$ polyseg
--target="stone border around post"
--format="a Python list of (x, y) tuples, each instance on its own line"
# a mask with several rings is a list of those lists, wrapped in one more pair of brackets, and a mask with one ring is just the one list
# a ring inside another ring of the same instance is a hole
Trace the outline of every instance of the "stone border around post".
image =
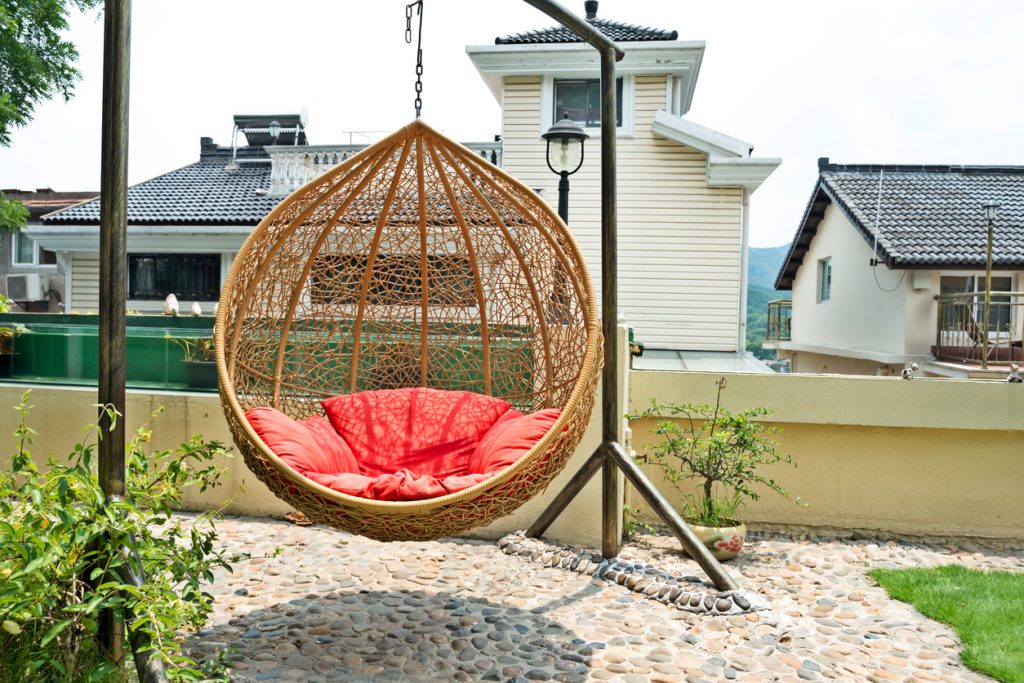
[(649, 599), (686, 611), (717, 616), (725, 616), (771, 610), (770, 603), (760, 594), (746, 590), (719, 592), (710, 584), (696, 577), (672, 574), (640, 562), (617, 557), (607, 560), (603, 560), (599, 552), (565, 545), (555, 544), (527, 537), (523, 530), (505, 536), (498, 541), (498, 546), (505, 554), (540, 563), (545, 567), (564, 569), (618, 584)]

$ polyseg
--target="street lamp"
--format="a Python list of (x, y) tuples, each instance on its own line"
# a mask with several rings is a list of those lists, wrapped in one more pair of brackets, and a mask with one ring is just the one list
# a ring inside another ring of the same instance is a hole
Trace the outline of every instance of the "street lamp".
[(584, 157), (584, 142), (589, 136), (566, 115), (541, 136), (547, 141), (546, 160), (551, 171), (560, 176), (559, 186), (558, 213), (563, 222), (568, 223), (568, 198), (569, 184), (568, 177), (578, 171), (582, 165)]
[(269, 123), (268, 127), (268, 131), (270, 136), (272, 140), (276, 143), (277, 140), (281, 132), (281, 124), (276, 120), (274, 120)]
[(982, 365), (983, 369), (987, 369), (988, 365), (990, 317), (991, 285), (993, 238), (993, 228), (999, 207), (998, 203), (989, 201), (983, 205), (986, 219), (988, 224), (987, 233), (986, 283), (984, 306), (983, 349), (983, 356)]

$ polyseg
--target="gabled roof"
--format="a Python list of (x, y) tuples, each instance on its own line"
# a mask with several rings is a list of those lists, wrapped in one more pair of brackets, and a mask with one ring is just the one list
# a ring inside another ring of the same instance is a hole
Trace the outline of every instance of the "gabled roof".
[(957, 166), (849, 165), (833, 164), (825, 157), (819, 161), (819, 177), (796, 234), (775, 282), (776, 289), (791, 290), (793, 280), (828, 206), (834, 203), (870, 245), (877, 235), (878, 257), (890, 268), (980, 268), (986, 264), (987, 224), (982, 205), (993, 201), (1000, 205), (995, 225), (993, 264), (1003, 268), (1024, 266), (1024, 166)]
[(21, 203), (29, 212), (29, 221), (36, 221), (46, 214), (96, 197), (99, 193), (94, 191), (90, 192), (60, 192), (47, 188), (41, 188), (34, 191), (24, 191), (7, 189), (0, 191), (4, 198)]
[[(596, 16), (598, 3), (592, 1), (585, 3), (586, 21), (596, 28), (607, 37), (617, 42), (674, 41), (678, 36), (677, 31), (658, 29), (599, 18)], [(552, 27), (543, 29), (524, 32), (495, 38), (495, 44), (538, 44), (561, 43), (579, 43), (584, 41), (566, 27)]]
[[(230, 149), (209, 144), (205, 140), (200, 161), (129, 187), (127, 221), (131, 225), (255, 225), (275, 207), (281, 198), (266, 196), (270, 186), (271, 166), (269, 157), (262, 149), (242, 148), (238, 150), (238, 169), (229, 170)], [(46, 215), (43, 224), (96, 225), (100, 220), (100, 199), (94, 200)]]

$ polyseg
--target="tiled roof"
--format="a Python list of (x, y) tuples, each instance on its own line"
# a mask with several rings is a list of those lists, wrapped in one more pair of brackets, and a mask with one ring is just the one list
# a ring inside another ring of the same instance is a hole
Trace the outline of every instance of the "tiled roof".
[[(240, 163), (237, 170), (226, 170), (228, 158), (218, 155), (192, 164), (128, 188), (128, 224), (220, 225), (255, 225), (275, 207), (281, 198), (266, 196), (270, 183), (271, 165), (269, 159)], [(49, 224), (99, 224), (101, 202), (97, 199), (48, 215), (43, 221)]]
[[(657, 29), (597, 18), (598, 2), (588, 0), (584, 5), (586, 21), (612, 40), (618, 42), (674, 41), (679, 36), (676, 31)], [(536, 44), (559, 43), (577, 43), (582, 41), (576, 34), (564, 27), (553, 27), (495, 38), (495, 44)]]
[(877, 245), (879, 258), (890, 268), (983, 268), (986, 262), (987, 223), (983, 209), (984, 203), (993, 202), (1000, 204), (994, 230), (993, 264), (998, 267), (1024, 266), (1024, 166), (956, 166), (850, 165), (831, 164), (824, 158), (819, 164), (819, 180), (776, 281), (776, 288), (788, 290), (828, 205), (835, 203), (870, 245), (875, 240), (877, 211)]

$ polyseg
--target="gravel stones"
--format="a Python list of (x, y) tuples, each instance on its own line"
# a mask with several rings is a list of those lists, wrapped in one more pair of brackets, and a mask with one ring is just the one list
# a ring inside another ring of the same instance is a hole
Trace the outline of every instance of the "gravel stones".
[[(701, 571), (671, 537), (643, 536), (626, 548), (635, 559), (610, 561), (566, 546), (539, 547), (513, 558), (507, 551), (514, 538), (495, 543), (468, 539), (384, 544), (318, 526), (303, 527), (268, 519), (228, 518), (218, 522), (219, 542), (232, 554), (249, 554), (229, 572), (216, 572), (215, 609), (208, 626), (185, 641), (188, 653), (208, 660), (227, 648), (232, 681), (400, 681), (404, 682), (479, 681), (637, 682), (814, 680), (987, 680), (965, 669), (958, 661), (959, 642), (951, 630), (918, 614), (911, 606), (892, 600), (866, 574), (881, 561), (900, 567), (954, 564), (978, 568), (1022, 570), (1024, 550), (951, 540), (922, 543), (751, 533), (742, 555), (726, 566), (744, 588), (729, 595), (715, 592), (694, 576)], [(720, 614), (718, 599), (728, 599), (736, 610)], [(548, 552), (549, 566), (527, 561), (536, 551), (538, 559)], [(710, 596), (712, 612), (703, 611)]]

